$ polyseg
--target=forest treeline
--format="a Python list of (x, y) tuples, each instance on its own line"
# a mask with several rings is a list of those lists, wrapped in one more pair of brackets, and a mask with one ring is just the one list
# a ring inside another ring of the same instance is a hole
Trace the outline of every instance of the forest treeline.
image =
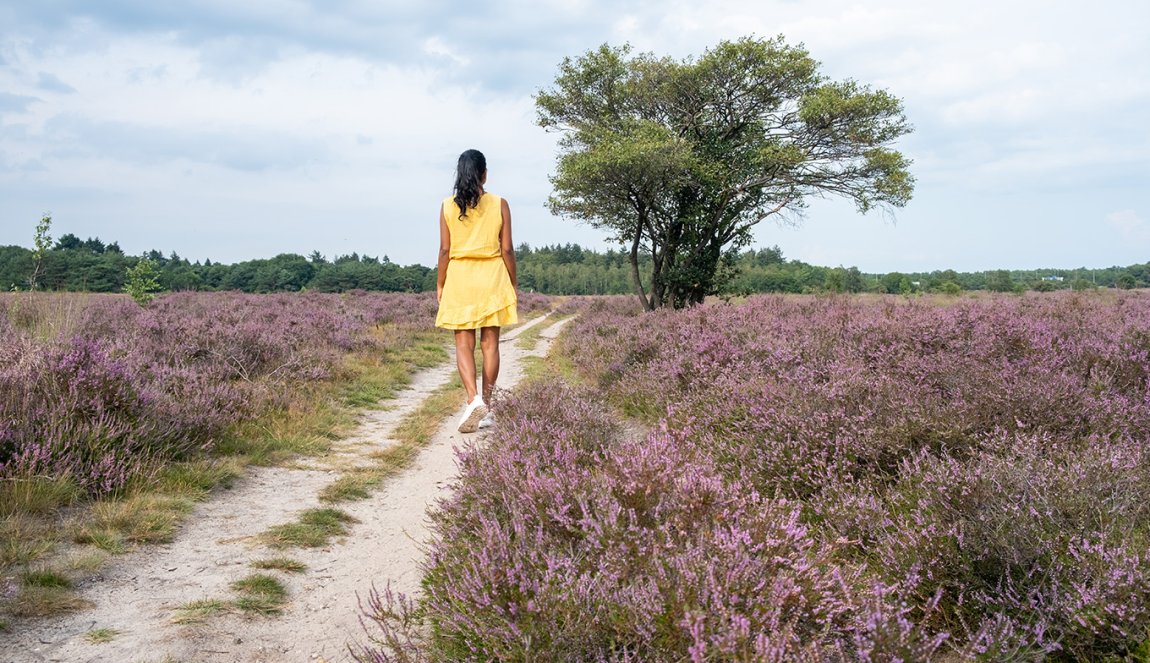
[[(153, 249), (140, 256), (125, 255), (116, 241), (106, 244), (96, 237), (83, 240), (72, 234), (64, 234), (44, 253), (37, 281), (43, 289), (67, 291), (120, 292), (124, 287), (127, 270), (146, 258), (158, 268), (160, 286), (167, 290), (233, 290), (256, 293), (308, 290), (337, 293), (352, 290), (407, 292), (434, 290), (435, 269), (417, 264), (401, 266), (387, 259), (354, 253), (328, 259), (314, 251), (310, 255), (288, 254), (227, 264), (207, 260), (193, 262), (173, 252), (167, 255)], [(721, 293), (738, 295), (765, 292), (798, 293), (825, 292), (880, 292), (885, 293), (1052, 290), (1071, 288), (1113, 287), (1120, 288), (1150, 287), (1150, 263), (1100, 269), (995, 270), (978, 272), (936, 271), (925, 273), (865, 274), (855, 267), (823, 267), (785, 258), (778, 246), (741, 252), (728, 261)], [(520, 288), (526, 290), (558, 295), (595, 294), (624, 294), (633, 292), (626, 253), (614, 250), (596, 251), (572, 244), (532, 247), (522, 243), (516, 250)], [(0, 287), (9, 290), (26, 289), (35, 266), (34, 251), (18, 246), (0, 246)], [(648, 266), (641, 263), (643, 274)]]

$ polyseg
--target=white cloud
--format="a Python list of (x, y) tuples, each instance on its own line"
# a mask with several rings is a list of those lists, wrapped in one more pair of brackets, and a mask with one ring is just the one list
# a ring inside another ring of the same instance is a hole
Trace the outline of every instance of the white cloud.
[(461, 55), (454, 49), (448, 46), (446, 42), (439, 36), (434, 36), (425, 40), (423, 44), (423, 50), (428, 54), (447, 58), (460, 66), (466, 66), (470, 64), (471, 60), (465, 56)]
[[(1109, 215), (1110, 237), (1147, 237), (1146, 223), (1132, 211), (1148, 203), (1143, 184), (1150, 175), (1150, 139), (1143, 130), (1143, 110), (1150, 99), (1150, 5), (1132, 0), (1105, 0), (1091, 13), (1035, 0), (926, 3), (916, 0), (680, 0), (612, 2), (605, 0), (519, 0), (463, 11), (444, 3), (292, 2), (84, 5), (63, 3), (23, 3), (0, 11), (0, 242), (24, 241), (25, 232), (8, 235), (9, 219), (54, 210), (60, 223), (79, 218), (96, 226), (137, 218), (129, 237), (107, 227), (90, 231), (124, 243), (197, 253), (181, 242), (203, 242), (205, 258), (238, 259), (282, 250), (361, 251), (370, 243), (399, 261), (428, 260), (424, 238), (411, 229), (446, 190), (457, 152), (473, 145), (489, 153), (493, 187), (509, 196), (516, 212), (518, 241), (594, 243), (599, 234), (549, 217), (544, 208), (556, 139), (535, 127), (531, 93), (551, 82), (557, 62), (608, 41), (678, 57), (698, 54), (721, 39), (783, 33), (791, 43), (804, 42), (828, 75), (883, 86), (904, 99), (916, 133), (903, 140), (923, 192), (907, 210), (907, 219), (924, 219), (918, 236), (904, 223), (883, 241), (943, 266), (962, 266), (940, 252), (979, 246), (983, 240), (950, 241), (969, 231), (955, 219), (946, 242), (930, 239), (931, 218), (952, 214), (937, 192), (977, 201), (988, 191), (1028, 202), (1019, 209), (1055, 209), (1050, 193), (1080, 201), (1119, 200), (1131, 209)], [(816, 235), (802, 249), (833, 264), (863, 264), (852, 252), (866, 251), (867, 236), (836, 244)], [(1038, 234), (1042, 219), (1014, 213), (1009, 232)], [(976, 213), (987, 220), (1002, 212), (987, 204)], [(198, 230), (184, 239), (170, 234), (180, 225)], [(1083, 219), (1083, 206), (1054, 214)]]
[(1150, 222), (1142, 218), (1131, 208), (1108, 213), (1105, 218), (1106, 223), (1118, 232), (1124, 240), (1144, 244), (1150, 242)]

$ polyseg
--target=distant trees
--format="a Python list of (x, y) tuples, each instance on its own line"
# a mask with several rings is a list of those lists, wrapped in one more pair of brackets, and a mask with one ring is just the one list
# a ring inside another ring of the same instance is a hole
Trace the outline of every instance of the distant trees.
[[(97, 238), (81, 239), (70, 233), (45, 246), (37, 279), (40, 289), (100, 292), (124, 292), (129, 270), (145, 259), (153, 263), (157, 285), (163, 290), (236, 290), (255, 293), (315, 290), (326, 292), (361, 290), (416, 292), (434, 290), (435, 270), (418, 264), (399, 266), (385, 256), (375, 257), (354, 253), (329, 260), (315, 251), (306, 256), (290, 253), (228, 265), (207, 260), (193, 263), (174, 252), (147, 251), (141, 256), (126, 256), (116, 242), (106, 243)], [(936, 271), (925, 273), (864, 274), (856, 267), (824, 267), (786, 258), (777, 245), (732, 254), (727, 264), (730, 274), (720, 296), (765, 293), (863, 292), (905, 294), (924, 292), (954, 294), (972, 290), (1037, 291), (1107, 287), (1128, 289), (1150, 287), (1150, 263), (1100, 269), (996, 270), (985, 272)], [(555, 295), (620, 294), (633, 293), (628, 253), (620, 250), (594, 251), (572, 243), (537, 247), (521, 244), (517, 250), (520, 289)], [(0, 246), (0, 290), (28, 288), (35, 265), (35, 251), (17, 246)], [(642, 253), (637, 257), (640, 269), (650, 269), (651, 256)]]
[(1014, 290), (1014, 283), (1008, 270), (995, 270), (988, 273), (986, 281), (986, 288), (991, 291), (996, 292), (1010, 292)]

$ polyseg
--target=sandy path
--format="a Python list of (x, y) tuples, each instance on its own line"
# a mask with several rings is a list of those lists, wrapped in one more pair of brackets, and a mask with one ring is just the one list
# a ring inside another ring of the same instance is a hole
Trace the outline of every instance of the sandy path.
[[(272, 525), (290, 521), (299, 510), (319, 505), (317, 492), (339, 475), (334, 469), (312, 460), (307, 469), (255, 468), (235, 486), (198, 507), (171, 544), (149, 547), (117, 559), (82, 587), (81, 594), (96, 604), (91, 610), (31, 625), (0, 639), (0, 661), (135, 662), (276, 662), (349, 660), (346, 643), (362, 639), (356, 593), (365, 594), (373, 582), (381, 588), (389, 579), (396, 590), (414, 594), (419, 584), (420, 543), (427, 538), (425, 512), (456, 473), (453, 447), (463, 436), (454, 429), (458, 414), (448, 418), (412, 466), (389, 481), (369, 499), (338, 505), (359, 520), (346, 538), (322, 549), (290, 549), (279, 553), (262, 546), (254, 537)], [(250, 561), (283, 554), (307, 564), (307, 571), (296, 575), (278, 574), (287, 586), (291, 600), (284, 616), (269, 618), (224, 614), (197, 625), (178, 625), (171, 622), (175, 609), (193, 600), (233, 597), (227, 585), (251, 572)], [(392, 443), (389, 432), (433, 390), (451, 379), (454, 361), (415, 375), (412, 384), (382, 409), (365, 412), (356, 434), (338, 443), (332, 457), (343, 463)], [(539, 322), (539, 318), (503, 336), (499, 387), (512, 388), (522, 376), (525, 356), (545, 354), (563, 322), (547, 327), (533, 352), (526, 352), (513, 341), (518, 334)], [(109, 643), (92, 644), (83, 635), (92, 628), (111, 628), (119, 632)]]

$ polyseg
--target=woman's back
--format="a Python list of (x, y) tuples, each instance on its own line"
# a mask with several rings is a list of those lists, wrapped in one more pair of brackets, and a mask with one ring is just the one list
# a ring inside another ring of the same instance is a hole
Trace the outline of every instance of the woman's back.
[(467, 215), (460, 219), (460, 209), (453, 197), (446, 198), (443, 203), (443, 215), (447, 223), (450, 234), (450, 259), (485, 259), (501, 257), (500, 231), (502, 226), (502, 198), (493, 194), (483, 192), (476, 207), (468, 210)]

